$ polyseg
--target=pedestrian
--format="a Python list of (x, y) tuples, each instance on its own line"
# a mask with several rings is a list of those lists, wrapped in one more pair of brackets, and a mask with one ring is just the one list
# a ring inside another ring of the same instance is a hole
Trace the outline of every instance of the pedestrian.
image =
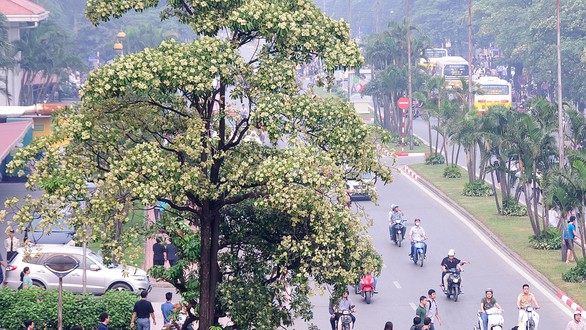
[(21, 284), (18, 289), (29, 288), (33, 286), (32, 278), (31, 280), (30, 273), (30, 268), (27, 266), (23, 268), (23, 270), (20, 275)]
[(165, 248), (162, 244), (163, 239), (161, 237), (157, 237), (155, 244), (153, 246), (153, 265), (156, 266), (164, 266), (165, 262)]
[(435, 325), (436, 321), (441, 327), (442, 323), (441, 318), (440, 318), (438, 309), (436, 301), (436, 291), (433, 289), (429, 289), (428, 292), (428, 298), (426, 306), (426, 316), (430, 318), (431, 320), (430, 330), (435, 330)]
[(156, 326), (156, 321), (153, 307), (150, 301), (146, 300), (148, 295), (147, 291), (142, 291), (140, 295), (141, 299), (135, 303), (133, 310), (130, 327), (133, 328), (135, 323), (135, 318), (137, 321), (137, 330), (150, 330), (150, 325), (149, 316), (151, 317), (155, 326)]
[(425, 317), (422, 328), (420, 329), (424, 330), (428, 330), (431, 329), (431, 318), (427, 317)]
[(416, 317), (417, 315), (420, 319), (420, 321), (419, 325), (423, 325), (423, 322), (425, 318), (427, 313), (425, 308), (427, 301), (427, 297), (425, 296), (420, 296), (419, 303), (419, 305), (416, 310)]
[(580, 311), (574, 311), (573, 320), (569, 321), (569, 322), (566, 327), (565, 330), (586, 330), (586, 323), (585, 323), (581, 321), (581, 317), (582, 315)]
[(170, 242), (166, 245), (165, 249), (167, 261), (169, 262), (170, 267), (172, 267), (176, 265), (178, 261), (178, 258), (176, 253), (176, 249), (175, 245), (171, 242)]
[(557, 228), (559, 223), (560, 217), (559, 213), (557, 211), (555, 206), (553, 205), (552, 205), (549, 210), (548, 213), (548, 221), (549, 227), (556, 228)]
[(99, 315), (99, 318), (100, 322), (97, 329), (98, 330), (109, 330), (108, 325), (110, 321), (110, 316), (108, 313), (104, 312)]
[(385, 324), (384, 329), (382, 330), (393, 330), (393, 323), (391, 321), (387, 321)]
[(161, 309), (164, 320), (164, 326), (170, 325), (170, 317), (172, 314), (175, 308), (174, 304), (171, 302), (172, 298), (172, 292), (168, 292), (165, 294), (166, 302), (161, 305)]
[(12, 258), (17, 254), (16, 250), (21, 246), (20, 241), (19, 239), (15, 237), (15, 232), (14, 230), (10, 230), (8, 235), (10, 236), (4, 241), (4, 246), (6, 250), (6, 260), (7, 262), (11, 262)]
[(567, 227), (565, 225), (562, 231), (563, 231), (563, 238), (562, 243), (566, 248), (566, 259), (565, 263), (568, 264), (575, 261), (573, 258), (574, 254), (574, 239), (579, 236), (577, 235), (575, 226), (574, 222), (575, 220), (575, 216), (570, 216)]
[(2, 257), (0, 253), (0, 287), (2, 287), (4, 278), (4, 272), (2, 266), (5, 267), (7, 266)]
[(22, 329), (27, 330), (34, 330), (35, 325), (33, 321), (29, 320), (25, 320), (24, 323), (24, 328)]
[(410, 330), (420, 330), (421, 328), (420, 324), (421, 324), (422, 321), (420, 317), (418, 316), (417, 316), (413, 318), (413, 323), (411, 327), (410, 326)]

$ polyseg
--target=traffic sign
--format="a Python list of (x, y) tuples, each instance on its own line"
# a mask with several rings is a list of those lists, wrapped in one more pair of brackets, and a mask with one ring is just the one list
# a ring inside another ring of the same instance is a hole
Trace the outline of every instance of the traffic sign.
[(401, 109), (405, 109), (409, 108), (410, 104), (410, 103), (409, 99), (405, 97), (402, 97), (398, 99), (397, 103), (399, 108)]

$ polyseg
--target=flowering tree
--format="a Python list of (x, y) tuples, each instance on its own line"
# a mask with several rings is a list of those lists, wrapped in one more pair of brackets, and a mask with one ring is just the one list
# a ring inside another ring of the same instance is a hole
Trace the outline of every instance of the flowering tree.
[[(29, 176), (28, 186), (44, 188), (42, 199), (26, 198), (25, 204), (15, 212), (15, 221), (26, 225), (33, 210), (42, 212), (47, 223), (58, 218), (64, 203), (76, 211), (68, 218), (82, 234), (89, 227), (93, 237), (120, 255), (142, 230), (120, 226), (129, 221), (129, 212), (139, 206), (164, 202), (168, 207), (156, 229), (170, 234), (182, 260), (168, 271), (158, 267), (151, 273), (172, 283), (195, 308), (200, 329), (207, 329), (228, 313), (239, 328), (273, 328), (291, 323), (295, 317), (310, 318), (309, 283), (343, 285), (354, 282), (359, 267), (380, 271), (380, 258), (374, 250), (358, 214), (350, 212), (344, 178), (369, 171), (385, 182), (391, 182), (390, 168), (379, 163), (380, 151), (374, 142), (384, 136), (379, 130), (365, 126), (350, 105), (331, 99), (322, 99), (298, 91), (295, 67), (319, 57), (329, 73), (338, 67), (360, 67), (363, 60), (355, 43), (349, 37), (347, 24), (327, 18), (310, 0), (190, 1), (168, 1), (161, 14), (163, 18), (175, 16), (201, 36), (192, 43), (183, 44), (167, 39), (158, 48), (124, 56), (90, 75), (79, 107), (68, 109), (56, 116), (54, 134), (20, 151), (11, 166), (16, 169), (35, 159), (34, 171)], [(158, 1), (148, 0), (87, 1), (87, 16), (94, 24), (123, 15), (126, 11), (158, 6)], [(259, 144), (246, 138), (253, 130), (268, 140)], [(97, 188), (89, 197), (84, 182), (93, 181)], [(234, 104), (242, 100), (246, 111)], [(253, 55), (241, 56), (243, 48)]]

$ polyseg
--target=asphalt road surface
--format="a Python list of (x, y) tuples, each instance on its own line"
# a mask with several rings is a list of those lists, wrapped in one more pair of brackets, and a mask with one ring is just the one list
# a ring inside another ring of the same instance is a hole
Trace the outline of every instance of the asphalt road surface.
[[(355, 329), (382, 329), (386, 321), (392, 321), (397, 329), (408, 329), (411, 324), (421, 295), (427, 295), (428, 289), (433, 288), (438, 292), (437, 302), (444, 325), (435, 329), (453, 330), (472, 329), (477, 322), (477, 313), (485, 288), (493, 288), (495, 298), (504, 309), (505, 329), (510, 329), (516, 325), (518, 314), (516, 307), (516, 299), (524, 283), (528, 283), (540, 306), (540, 329), (562, 329), (571, 318), (571, 311), (557, 299), (552, 292), (545, 292), (540, 284), (507, 258), (462, 217), (406, 175), (397, 173), (393, 184), (384, 186), (378, 182), (379, 205), (369, 202), (357, 202), (375, 222), (370, 231), (377, 249), (384, 259), (384, 267), (378, 280), (377, 293), (370, 305), (351, 292), (350, 296), (357, 308)], [(408, 242), (399, 248), (389, 240), (387, 218), (391, 202), (398, 204), (405, 214), (409, 230), (415, 218), (420, 218), (429, 239), (427, 258), (422, 268), (413, 264), (408, 258), (409, 248)], [(457, 258), (469, 261), (462, 275), (463, 293), (455, 303), (441, 293), (440, 284), (441, 270), (439, 264), (450, 248), (455, 249)], [(313, 323), (320, 329), (329, 329), (328, 296), (316, 296), (312, 301), (315, 306)], [(307, 324), (300, 321), (290, 329), (307, 329)], [(400, 158), (399, 165), (422, 159)]]

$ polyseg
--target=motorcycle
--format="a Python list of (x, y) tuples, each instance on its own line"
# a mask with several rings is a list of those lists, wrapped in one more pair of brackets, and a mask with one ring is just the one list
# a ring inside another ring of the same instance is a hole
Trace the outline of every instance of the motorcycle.
[(397, 219), (396, 221), (395, 219), (391, 225), (393, 229), (394, 233), (394, 237), (391, 237), (391, 240), (395, 242), (394, 243), (400, 247), (401, 247), (404, 237), (403, 233), (405, 226), (402, 224), (407, 221), (403, 219)]
[(485, 311), (488, 316), (488, 329), (484, 329), (483, 321), (481, 316), (482, 312), (478, 311), (478, 325), (473, 328), (476, 330), (502, 330), (504, 325), (504, 319), (502, 315), (502, 310), (498, 308), (494, 307)]
[[(341, 330), (350, 330), (352, 327), (352, 319), (351, 314), (352, 316), (352, 311), (350, 310), (341, 310), (343, 311), (338, 311), (335, 313), (339, 315), (339, 317), (336, 323), (336, 329)], [(354, 308), (354, 306), (351, 307)]]
[(367, 274), (363, 276), (362, 275), (360, 282), (360, 293), (361, 295), (365, 300), (367, 304), (370, 304), (374, 293), (374, 279), (372, 275), (371, 274)]
[(528, 330), (537, 330), (538, 325), (539, 321), (539, 314), (536, 312), (534, 307), (530, 306), (524, 308), (524, 310), (523, 318), (521, 323), (525, 328), (523, 329)]
[(414, 253), (412, 257), (413, 262), (417, 265), (418, 263), (422, 268), (425, 257), (425, 242), (423, 241), (414, 241)]
[(457, 302), (459, 294), (462, 292), (460, 287), (461, 283), (461, 278), (460, 271), (456, 268), (452, 268), (448, 269), (446, 273), (449, 275), (448, 279), (447, 288), (443, 288), (444, 294), (446, 294), (448, 298), (452, 297), (455, 302)]

